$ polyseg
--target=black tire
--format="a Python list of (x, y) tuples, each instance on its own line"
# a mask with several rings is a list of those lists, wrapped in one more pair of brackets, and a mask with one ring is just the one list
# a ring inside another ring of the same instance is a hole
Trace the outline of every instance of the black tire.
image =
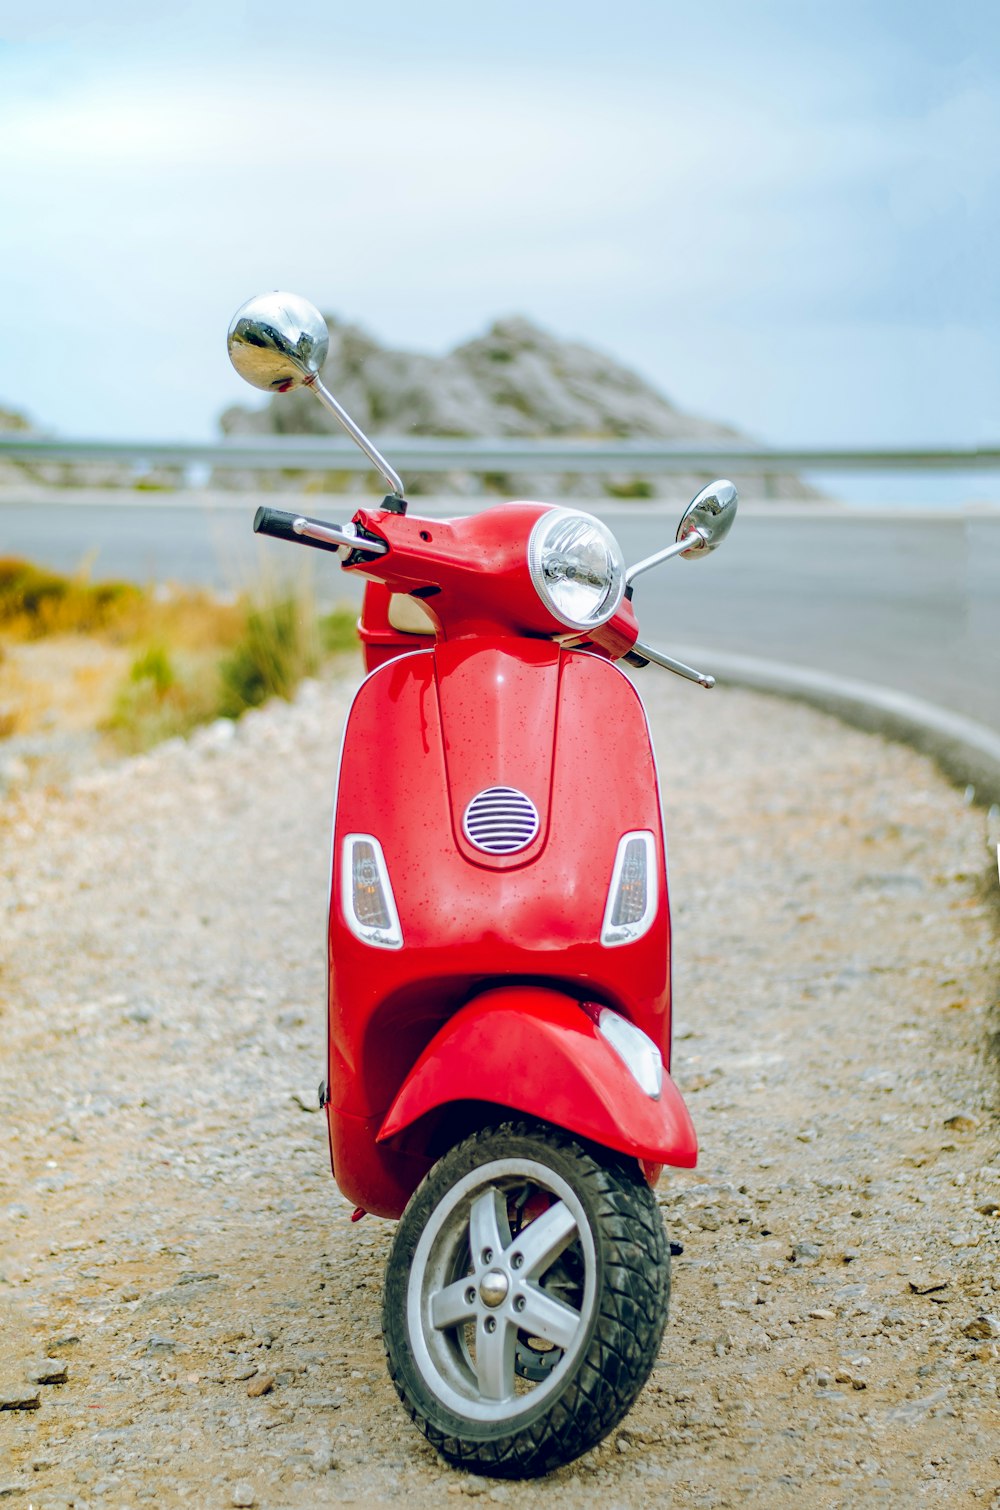
[[(476, 1132), (443, 1156), (414, 1193), (399, 1224), (387, 1266), (382, 1325), (390, 1376), (412, 1420), (446, 1459), (473, 1472), (512, 1478), (539, 1476), (569, 1462), (599, 1443), (627, 1413), (652, 1370), (666, 1323), (670, 1288), (670, 1252), (659, 1209), (635, 1162), (588, 1145), (549, 1125), (517, 1120)], [(500, 1247), (482, 1246), (493, 1212)]]

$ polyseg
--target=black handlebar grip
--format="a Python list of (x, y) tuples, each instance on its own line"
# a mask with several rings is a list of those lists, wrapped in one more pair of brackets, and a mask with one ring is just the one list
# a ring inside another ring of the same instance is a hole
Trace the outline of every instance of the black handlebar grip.
[(316, 539), (296, 532), (293, 528), (294, 521), (305, 518), (309, 523), (318, 524), (322, 523), (297, 513), (291, 513), (261, 505), (256, 511), (253, 523), (254, 532), (336, 553), (341, 548), (337, 544)]

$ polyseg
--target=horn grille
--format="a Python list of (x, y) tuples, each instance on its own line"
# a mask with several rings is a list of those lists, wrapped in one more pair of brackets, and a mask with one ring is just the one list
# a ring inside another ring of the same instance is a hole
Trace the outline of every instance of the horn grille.
[(463, 817), (463, 830), (471, 844), (488, 854), (505, 855), (515, 853), (527, 847), (537, 835), (539, 828), (539, 816), (534, 804), (524, 793), (511, 787), (497, 786), (480, 791), (470, 802)]

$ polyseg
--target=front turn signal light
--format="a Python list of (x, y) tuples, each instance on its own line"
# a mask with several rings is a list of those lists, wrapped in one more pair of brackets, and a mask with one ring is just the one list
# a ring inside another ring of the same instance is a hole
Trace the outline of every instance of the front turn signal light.
[(601, 933), (601, 943), (607, 947), (633, 942), (648, 931), (656, 914), (658, 900), (656, 854), (654, 836), (650, 831), (633, 831), (624, 835), (619, 842), (612, 874)]
[(349, 834), (343, 839), (341, 871), (341, 896), (344, 915), (349, 928), (356, 937), (373, 946), (396, 949), (402, 946), (402, 933), (383, 851), (379, 841), (371, 835)]

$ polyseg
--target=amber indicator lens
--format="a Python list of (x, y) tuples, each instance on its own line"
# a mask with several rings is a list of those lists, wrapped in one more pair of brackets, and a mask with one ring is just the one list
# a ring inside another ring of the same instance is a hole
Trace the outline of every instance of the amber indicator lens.
[(356, 840), (353, 850), (353, 896), (355, 916), (363, 926), (383, 929), (389, 927), (390, 919), (373, 846), (368, 842)]
[(611, 921), (613, 926), (617, 927), (638, 922), (646, 911), (647, 899), (647, 885), (646, 846), (643, 839), (637, 837), (629, 840), (626, 847)]

